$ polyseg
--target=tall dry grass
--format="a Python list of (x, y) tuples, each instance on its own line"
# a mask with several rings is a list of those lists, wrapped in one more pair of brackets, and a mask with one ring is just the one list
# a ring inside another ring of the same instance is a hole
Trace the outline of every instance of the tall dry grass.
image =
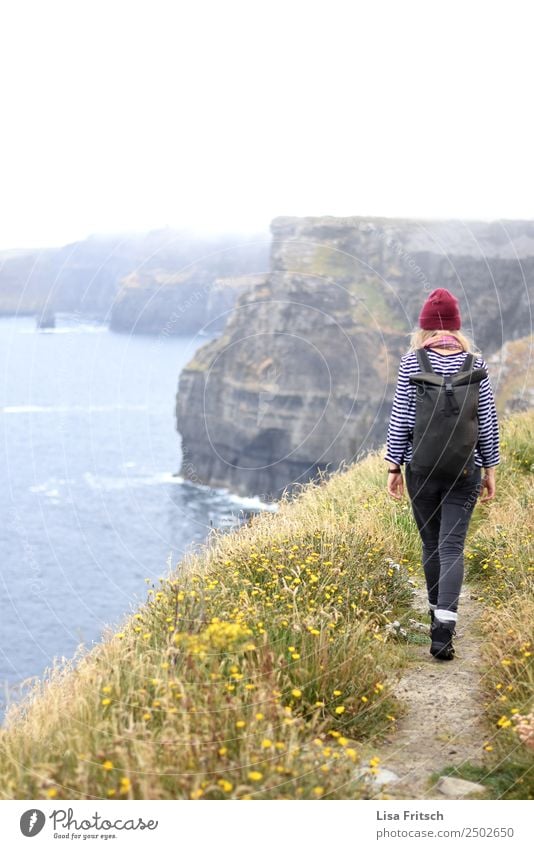
[[(25, 701), (12, 707), (0, 735), (0, 793), (3, 798), (277, 798), (365, 798), (369, 790), (356, 775), (363, 743), (366, 750), (394, 728), (401, 707), (392, 697), (392, 684), (409, 655), (390, 627), (392, 620), (412, 617), (413, 575), (421, 571), (419, 539), (408, 500), (394, 502), (385, 491), (385, 464), (379, 452), (324, 481), (306, 485), (296, 499), (283, 498), (278, 514), (262, 514), (232, 534), (213, 532), (204, 548), (187, 556), (174, 572), (148, 588), (148, 601), (93, 651), (66, 668), (52, 670)], [(533, 413), (512, 418), (504, 426), (503, 462), (498, 471), (499, 494), (496, 501), (477, 505), (468, 540), (468, 571), (490, 615), (484, 646), (485, 679), (488, 683), (488, 725), (487, 756), (508, 757), (513, 748), (515, 763), (531, 757), (513, 727), (512, 707), (524, 714), (532, 705), (532, 665), (529, 645), (532, 638), (531, 464)]]
[[(487, 738), (482, 745), (488, 756), (482, 773), (486, 781), (494, 785), (495, 795), (504, 798), (534, 799), (534, 752), (524, 731), (530, 721), (534, 727), (534, 526), (534, 413), (525, 411), (503, 421), (501, 448), (501, 462), (498, 472), (498, 497), (480, 508), (480, 514), (466, 552), (467, 574), (485, 607), (484, 616), (480, 623), (482, 635), (482, 680), (484, 685)], [(516, 717), (528, 717), (521, 726)]]
[(391, 684), (406, 660), (406, 651), (386, 626), (411, 610), (413, 534), (406, 505), (392, 504), (385, 493), (384, 461), (375, 456), (328, 481), (307, 486), (296, 500), (283, 499), (278, 515), (262, 514), (232, 534), (213, 532), (205, 548), (187, 557), (177, 570), (148, 589), (148, 602), (101, 645), (66, 669), (52, 671), (24, 703), (12, 707), (0, 736), (0, 792), (4, 798), (356, 798), (369, 792), (355, 776), (361, 741), (378, 740), (395, 725), (399, 707), (391, 695)]

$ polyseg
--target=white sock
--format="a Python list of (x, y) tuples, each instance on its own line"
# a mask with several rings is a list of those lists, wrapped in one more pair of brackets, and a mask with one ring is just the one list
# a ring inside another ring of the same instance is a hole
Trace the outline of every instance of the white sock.
[(457, 613), (455, 612), (444, 609), (441, 609), (436, 607), (435, 612), (435, 617), (442, 621), (457, 621)]

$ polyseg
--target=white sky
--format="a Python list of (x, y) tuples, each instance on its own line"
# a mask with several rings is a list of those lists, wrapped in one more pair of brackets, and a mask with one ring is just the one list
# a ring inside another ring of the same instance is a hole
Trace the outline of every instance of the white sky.
[(276, 215), (368, 215), (476, 218), (534, 218), (532, 90), (534, 57), (530, 0), (391, 0), (281, 0), (192, 0), (124, 2), (117, 0), (13, 0), (0, 6), (0, 248), (61, 244), (97, 232), (149, 229), (162, 226), (189, 226), (202, 230), (258, 232)]

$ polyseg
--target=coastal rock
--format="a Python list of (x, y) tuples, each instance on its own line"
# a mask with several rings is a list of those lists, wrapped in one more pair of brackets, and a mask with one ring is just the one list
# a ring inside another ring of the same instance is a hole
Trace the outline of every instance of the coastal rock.
[(440, 778), (437, 783), (437, 790), (449, 798), (459, 799), (473, 795), (479, 795), (485, 793), (486, 789), (483, 785), (455, 777), (446, 776)]
[(356, 770), (355, 774), (355, 778), (367, 780), (373, 784), (379, 786), (385, 785), (399, 781), (399, 776), (394, 772), (385, 768), (376, 768), (372, 769), (367, 767)]
[(464, 329), (487, 356), (498, 349), (504, 340), (516, 339), (527, 332), (534, 266), (534, 222), (492, 222), (422, 221), (402, 219), (324, 217), (320, 218), (278, 218), (273, 221), (270, 274), (239, 298), (221, 337), (200, 348), (180, 376), (176, 407), (177, 427), (182, 437), (182, 476), (199, 483), (227, 487), (242, 495), (259, 495), (267, 501), (353, 461), (385, 442), (400, 355), (407, 350), (409, 333), (416, 325), (422, 302), (434, 287), (447, 286), (459, 297)]
[(177, 401), (177, 425), (182, 436), (183, 458), (181, 474), (191, 480), (229, 488), (241, 494), (259, 494), (265, 501), (279, 496), (287, 484), (296, 485), (362, 455), (382, 437), (388, 412), (387, 406), (375, 404), (380, 393), (391, 396), (397, 372), (390, 355), (399, 356), (403, 345), (402, 335), (392, 330), (380, 333), (355, 317), (351, 293), (329, 280), (300, 274), (272, 273), (268, 280), (240, 298), (222, 336), (205, 345), (181, 373)]
[[(41, 315), (48, 312), (70, 314), (110, 323), (112, 330), (134, 333), (194, 334), (206, 328), (206, 334), (220, 333), (227, 315), (238, 295), (255, 282), (245, 283), (244, 275), (265, 272), (268, 260), (269, 234), (246, 238), (228, 235), (206, 237), (165, 228), (146, 233), (109, 236), (95, 235), (57, 249), (9, 251), (0, 252), (0, 315)], [(230, 277), (234, 282), (215, 285), (215, 280)]]
[(239, 297), (256, 286), (265, 282), (267, 276), (264, 272), (234, 277), (224, 277), (216, 278), (209, 290), (206, 305), (206, 322), (210, 333), (222, 331)]
[(151, 266), (144, 265), (122, 278), (111, 312), (110, 329), (117, 331), (169, 335), (192, 335), (200, 331), (210, 335), (220, 333), (237, 298), (255, 284), (265, 271), (268, 260), (268, 236), (244, 242), (236, 239), (200, 240), (189, 241), (184, 239), (177, 240), (151, 262)]

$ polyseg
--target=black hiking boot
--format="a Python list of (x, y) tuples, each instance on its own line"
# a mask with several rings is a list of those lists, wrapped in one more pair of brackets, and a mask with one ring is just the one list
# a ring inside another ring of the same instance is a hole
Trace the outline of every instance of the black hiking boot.
[(455, 652), (452, 642), (452, 638), (455, 633), (455, 621), (441, 621), (434, 616), (431, 628), (431, 643), (430, 652), (436, 659), (443, 660), (453, 660)]
[(431, 638), (432, 636), (432, 629), (435, 617), (434, 610), (433, 608), (429, 608), (430, 622), (430, 627), (429, 632)]

